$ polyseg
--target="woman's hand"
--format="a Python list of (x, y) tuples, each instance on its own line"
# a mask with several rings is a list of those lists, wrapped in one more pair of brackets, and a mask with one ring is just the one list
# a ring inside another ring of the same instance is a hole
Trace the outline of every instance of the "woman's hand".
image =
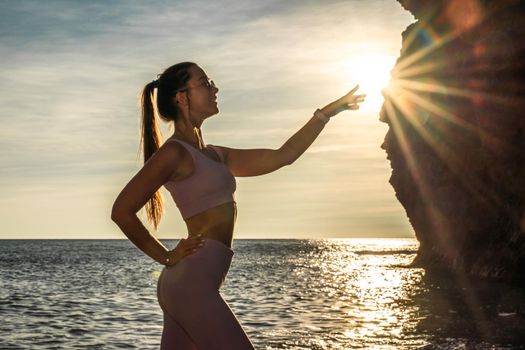
[(329, 118), (334, 116), (339, 113), (346, 110), (355, 110), (359, 109), (359, 104), (365, 100), (366, 94), (361, 94), (355, 95), (360, 85), (357, 85), (352, 89), (345, 95), (321, 109), (321, 112)]
[(355, 94), (359, 87), (359, 85), (357, 85), (345, 95), (339, 99), (339, 103), (342, 105), (339, 107), (343, 109), (341, 110), (355, 110), (359, 108), (359, 103), (363, 102), (366, 96), (366, 94), (361, 94), (355, 95)]
[(195, 253), (198, 249), (202, 247), (204, 243), (204, 240), (201, 235), (197, 235), (186, 239), (181, 239), (178, 243), (176, 247), (172, 250), (168, 252), (169, 261), (165, 266), (172, 266), (176, 264), (186, 256)]

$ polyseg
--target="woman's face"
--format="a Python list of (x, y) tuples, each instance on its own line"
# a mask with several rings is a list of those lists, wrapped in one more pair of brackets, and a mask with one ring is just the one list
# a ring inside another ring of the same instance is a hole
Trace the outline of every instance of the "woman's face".
[(190, 78), (187, 84), (187, 88), (186, 92), (189, 105), (190, 114), (195, 117), (205, 119), (218, 113), (217, 96), (218, 89), (201, 68), (197, 66), (192, 66), (187, 70), (190, 74)]

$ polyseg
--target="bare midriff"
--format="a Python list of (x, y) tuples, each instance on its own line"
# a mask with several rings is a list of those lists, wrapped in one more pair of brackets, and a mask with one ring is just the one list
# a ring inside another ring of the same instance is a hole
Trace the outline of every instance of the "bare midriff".
[(237, 211), (235, 202), (229, 202), (209, 209), (203, 212), (193, 216), (185, 220), (188, 231), (188, 237), (191, 237), (201, 233), (203, 238), (210, 238), (221, 242), (231, 248), (234, 227)]

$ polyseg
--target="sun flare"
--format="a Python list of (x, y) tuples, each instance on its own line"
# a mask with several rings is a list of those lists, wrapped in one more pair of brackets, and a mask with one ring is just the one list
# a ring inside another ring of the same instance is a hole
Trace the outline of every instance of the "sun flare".
[(381, 90), (388, 86), (390, 78), (390, 73), (395, 63), (395, 57), (384, 54), (367, 54), (354, 57), (345, 62), (345, 72), (351, 81), (360, 85), (359, 92), (367, 95), (365, 102), (362, 104), (362, 108), (368, 110), (379, 110), (383, 101)]

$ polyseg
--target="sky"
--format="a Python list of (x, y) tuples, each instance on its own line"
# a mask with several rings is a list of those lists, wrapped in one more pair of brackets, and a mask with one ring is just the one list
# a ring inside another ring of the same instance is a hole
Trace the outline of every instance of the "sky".
[[(237, 179), (238, 218), (234, 238), (414, 237), (413, 230), (388, 181), (392, 170), (384, 152), (380, 147), (388, 127), (377, 119), (381, 102), (380, 89), (388, 83), (389, 73), (399, 52), (402, 32), (414, 19), (395, 0), (339, 1), (280, 0), (78, 1), (1, 0), (0, 5), (0, 150), (0, 238), (126, 238), (110, 218), (112, 203), (125, 184), (142, 167), (139, 152), (139, 95), (143, 86), (172, 64), (183, 61), (197, 62), (219, 87), (218, 98), (220, 113), (205, 122), (202, 129), (205, 143), (242, 148), (278, 148), (311, 117), (314, 111), (341, 96), (358, 83), (368, 98), (359, 111), (347, 111), (333, 118), (309, 150), (293, 164), (268, 175)], [(180, 238), (186, 235), (185, 225), (168, 193), (164, 192), (166, 212), (156, 235), (160, 238)], [(163, 125), (164, 138), (174, 131)]]

